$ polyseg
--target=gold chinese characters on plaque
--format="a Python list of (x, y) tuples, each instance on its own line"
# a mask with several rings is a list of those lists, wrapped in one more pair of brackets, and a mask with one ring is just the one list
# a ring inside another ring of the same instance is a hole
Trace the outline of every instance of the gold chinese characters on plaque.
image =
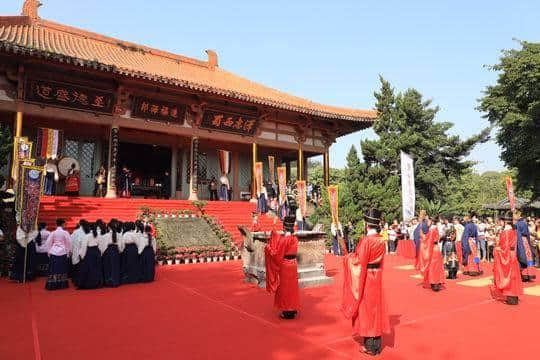
[(133, 101), (132, 116), (140, 118), (149, 119), (173, 123), (183, 123), (184, 118), (185, 116), (186, 106), (184, 105), (167, 102), (141, 97), (135, 97)]
[(205, 111), (200, 127), (211, 130), (221, 131), (235, 133), (243, 135), (253, 136), (256, 132), (258, 124), (257, 118), (253, 117), (235, 114), (212, 111)]
[(102, 90), (48, 80), (42, 80), (27, 78), (25, 84), (24, 101), (33, 103), (44, 104), (57, 107), (68, 108), (86, 111), (111, 114), (113, 110), (115, 102), (115, 98), (114, 93)]

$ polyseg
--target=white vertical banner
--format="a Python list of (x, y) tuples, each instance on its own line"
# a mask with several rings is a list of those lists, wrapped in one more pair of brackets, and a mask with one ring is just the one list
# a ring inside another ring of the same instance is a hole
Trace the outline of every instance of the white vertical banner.
[(401, 151), (400, 158), (401, 156), (401, 172), (402, 194), (402, 198), (403, 220), (408, 221), (414, 217), (415, 211), (415, 194), (414, 171), (413, 160), (411, 156)]

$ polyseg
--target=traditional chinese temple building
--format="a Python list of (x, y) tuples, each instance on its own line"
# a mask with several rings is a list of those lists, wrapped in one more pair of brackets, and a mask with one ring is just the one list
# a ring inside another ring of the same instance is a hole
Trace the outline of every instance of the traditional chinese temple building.
[(329, 149), (338, 137), (369, 127), (376, 116), (375, 111), (340, 108), (316, 103), (278, 91), (243, 78), (220, 68), (217, 54), (211, 50), (206, 50), (207, 60), (194, 59), (113, 38), (42, 19), (38, 16), (39, 0), (25, 0), (21, 16), (0, 16), (0, 121), (13, 127), (13, 136), (27, 136), (34, 144), (34, 158), (39, 150), (39, 128), (61, 130), (62, 136), (56, 144), (61, 156), (75, 158), (80, 163), (81, 179), (81, 195), (91, 195), (94, 188), (94, 174), (102, 164), (108, 170), (107, 197), (116, 197), (116, 175), (122, 166), (127, 166), (133, 171), (137, 187), (150, 191), (161, 182), (161, 176), (167, 171), (171, 173), (171, 197), (178, 199), (209, 199), (207, 185), (210, 178), (221, 176), (217, 150), (225, 150), (231, 153), (230, 182), (234, 199), (239, 200), (242, 193), (250, 193), (253, 175), (253, 162), (264, 161), (264, 177), (268, 179), (268, 155), (276, 156), (276, 164), (291, 167), (291, 163), (297, 164), (297, 179), (306, 179), (308, 157), (324, 155), (325, 182), (329, 181)]

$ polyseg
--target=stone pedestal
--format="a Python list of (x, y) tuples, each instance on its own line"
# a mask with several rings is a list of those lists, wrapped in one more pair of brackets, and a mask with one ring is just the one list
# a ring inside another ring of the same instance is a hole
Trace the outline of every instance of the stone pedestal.
[[(300, 288), (316, 287), (332, 284), (332, 278), (326, 276), (324, 266), (324, 256), (326, 252), (325, 244), (326, 242), (326, 233), (320, 232), (302, 231), (295, 234), (299, 239), (297, 256), (299, 285)], [(240, 226), (238, 227), (244, 238), (244, 245), (242, 251), (243, 268), (245, 276), (244, 281), (257, 284), (262, 288), (266, 287), (265, 255), (264, 250), (266, 244), (270, 237), (270, 232), (251, 232), (246, 227)]]

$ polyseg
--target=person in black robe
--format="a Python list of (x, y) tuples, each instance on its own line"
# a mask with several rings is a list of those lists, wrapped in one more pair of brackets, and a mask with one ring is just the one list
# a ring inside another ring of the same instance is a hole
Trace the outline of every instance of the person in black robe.
[(139, 233), (136, 232), (136, 226), (134, 222), (124, 223), (123, 234), (124, 249), (122, 253), (122, 284), (128, 284), (137, 283), (140, 279), (140, 263), (137, 245)]
[(156, 243), (151, 234), (152, 230), (151, 226), (147, 225), (145, 228), (145, 237), (147, 237), (147, 242), (141, 242), (140, 248), (144, 247), (140, 256), (141, 266), (141, 282), (150, 282), (154, 281), (155, 273), (155, 251)]
[(119, 185), (120, 197), (129, 198), (131, 197), (132, 189), (132, 176), (131, 172), (128, 168), (124, 166), (122, 169), (121, 175), (119, 177)]
[(50, 234), (46, 229), (46, 223), (40, 223), (38, 227), (38, 234), (35, 239), (36, 251), (36, 276), (46, 276), (48, 272), (49, 259), (48, 255), (46, 251), (41, 250), (45, 248), (45, 244)]
[(169, 199), (171, 195), (171, 177), (169, 173), (170, 172), (165, 172), (161, 188), (161, 197), (165, 199)]
[(15, 260), (12, 267), (10, 275), (10, 279), (21, 283), (33, 280), (36, 275), (35, 270), (35, 263), (36, 253), (34, 240), (39, 233), (36, 231), (26, 231), (19, 227), (16, 233), (16, 240), (17, 238)]
[(99, 244), (99, 239), (98, 228), (102, 235), (105, 235), (106, 229), (100, 228), (99, 229), (95, 222), (90, 225), (90, 234), (87, 234), (81, 241), (80, 253), (81, 261), (79, 265), (79, 270), (78, 289), (94, 289), (102, 287), (103, 281), (102, 263), (101, 254), (98, 246)]
[(119, 228), (119, 222), (112, 218), (108, 225), (109, 232), (100, 238), (100, 249), (102, 253), (102, 258), (104, 281), (104, 286), (109, 287), (119, 287), (121, 280), (121, 258), (120, 253), (121, 245), (120, 238), (121, 228)]

